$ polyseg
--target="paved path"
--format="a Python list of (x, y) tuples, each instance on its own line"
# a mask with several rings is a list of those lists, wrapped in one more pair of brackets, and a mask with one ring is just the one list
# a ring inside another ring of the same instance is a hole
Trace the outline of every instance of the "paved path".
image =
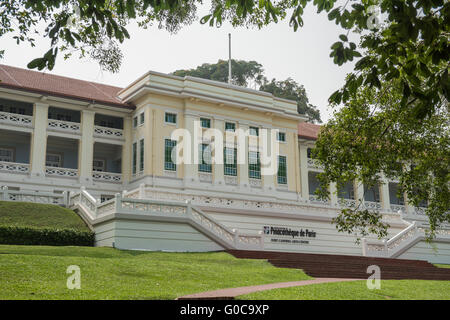
[(251, 293), (261, 291), (273, 289), (301, 286), (315, 284), (335, 282), (354, 281), (361, 280), (365, 279), (356, 279), (334, 278), (315, 278), (317, 279), (299, 281), (276, 283), (261, 285), (242, 287), (223, 289), (198, 293), (194, 294), (187, 295), (177, 298), (177, 300), (188, 300), (211, 299), (234, 299), (234, 297)]

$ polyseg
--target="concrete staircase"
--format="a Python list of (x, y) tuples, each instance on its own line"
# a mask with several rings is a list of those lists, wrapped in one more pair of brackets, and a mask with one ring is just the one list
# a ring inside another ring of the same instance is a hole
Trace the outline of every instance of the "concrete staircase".
[(378, 266), (381, 271), (381, 279), (412, 279), (435, 280), (450, 280), (450, 269), (440, 268), (434, 266), (426, 261), (418, 260), (393, 259), (356, 256), (317, 254), (294, 253), (261, 251), (233, 250), (228, 250), (229, 253), (238, 258), (257, 259), (263, 259), (267, 260), (273, 265), (277, 267), (302, 269), (304, 272), (313, 277), (336, 278), (353, 278), (366, 279), (373, 273), (367, 273), (367, 268), (372, 265)]

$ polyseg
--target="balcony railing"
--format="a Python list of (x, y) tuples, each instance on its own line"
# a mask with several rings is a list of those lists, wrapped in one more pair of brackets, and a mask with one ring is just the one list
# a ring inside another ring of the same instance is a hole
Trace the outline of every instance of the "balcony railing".
[(65, 121), (50, 119), (48, 119), (48, 126), (50, 130), (58, 131), (75, 134), (79, 134), (80, 132), (80, 123)]
[(311, 194), (310, 193), (309, 198), (310, 203), (316, 204), (329, 205), (329, 200), (325, 199), (322, 199), (316, 195)]
[(199, 181), (204, 182), (206, 182), (211, 183), (212, 181), (212, 175), (211, 173), (199, 172)]
[(400, 212), (404, 213), (406, 212), (406, 208), (405, 205), (392, 204), (390, 205), (391, 211), (395, 212), (402, 211)]
[(122, 139), (123, 137), (123, 130), (121, 129), (112, 128), (99, 126), (95, 126), (94, 129), (94, 135), (100, 137), (105, 138), (109, 138)]
[(307, 165), (308, 169), (323, 170), (323, 168), (318, 161), (314, 159), (308, 158), (307, 161)]
[(15, 173), (28, 173), (30, 168), (30, 166), (29, 164), (19, 163), (10, 162), (0, 161), (0, 171), (2, 172)]
[(13, 113), (4, 112), (0, 112), (0, 123), (4, 123), (7, 124), (24, 126), (28, 127), (32, 127), (33, 120), (33, 116), (17, 114)]
[(352, 208), (356, 208), (356, 200), (353, 199), (339, 198), (339, 204), (343, 207)]
[(122, 175), (121, 173), (117, 173), (105, 172), (96, 171), (94, 172), (93, 173), (93, 179), (96, 180), (106, 182), (121, 182), (122, 180)]
[(78, 175), (78, 169), (67, 168), (55, 167), (46, 167), (46, 175), (52, 176), (65, 177), (77, 177)]
[(379, 210), (383, 207), (382, 206), (380, 202), (368, 201), (364, 201), (364, 207), (367, 209), (372, 209)]

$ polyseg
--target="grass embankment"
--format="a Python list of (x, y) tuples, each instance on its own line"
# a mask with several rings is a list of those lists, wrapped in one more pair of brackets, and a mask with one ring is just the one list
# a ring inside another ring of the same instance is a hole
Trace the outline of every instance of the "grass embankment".
[(80, 231), (89, 231), (89, 229), (81, 218), (74, 211), (56, 205), (31, 203), (25, 202), (18, 202), (0, 201), (0, 226), (13, 226), (20, 227), (43, 228), (73, 229)]
[(39, 245), (66, 245), (93, 246), (94, 242), (94, 234), (77, 214), (71, 210), (55, 205), (30, 203), (24, 202), (2, 202), (0, 204), (0, 244)]
[(328, 283), (304, 286), (270, 290), (258, 292), (247, 295), (239, 296), (238, 299), (247, 300), (261, 299), (268, 300), (388, 300), (392, 299), (411, 300), (450, 300), (450, 281), (409, 280), (382, 280), (380, 289), (369, 290), (366, 285), (366, 281), (342, 282), (338, 283)]
[[(25, 246), (14, 246), (0, 245), (0, 299), (173, 299), (182, 295), (218, 289), (290, 281), (306, 280), (310, 278), (300, 270), (276, 268), (265, 261), (250, 259), (238, 259), (224, 252), (204, 253), (180, 253), (125, 251), (109, 248)], [(70, 275), (65, 273), (69, 265), (78, 265), (81, 271), (81, 289), (68, 290), (66, 286), (67, 279)]]

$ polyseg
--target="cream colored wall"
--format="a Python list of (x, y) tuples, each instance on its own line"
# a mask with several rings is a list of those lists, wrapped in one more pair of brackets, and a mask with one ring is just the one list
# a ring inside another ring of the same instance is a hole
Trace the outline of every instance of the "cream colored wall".
[[(137, 116), (143, 111), (145, 112), (145, 124), (136, 128), (133, 134), (133, 142), (138, 142), (141, 137), (145, 138), (145, 175), (164, 176), (164, 139), (169, 138), (175, 129), (185, 127), (184, 113), (195, 114), (197, 118), (206, 117), (211, 119), (211, 128), (215, 127), (215, 120), (226, 122), (227, 120), (236, 123), (236, 128), (248, 128), (248, 126), (256, 126), (262, 128), (274, 128), (286, 133), (286, 143), (280, 143), (280, 154), (287, 156), (287, 168), (288, 190), (294, 192), (300, 192), (298, 180), (299, 180), (297, 137), (298, 120), (279, 117), (267, 112), (259, 112), (228, 106), (224, 104), (217, 104), (191, 99), (176, 98), (157, 94), (147, 94), (136, 102), (137, 108), (132, 117)], [(177, 125), (165, 124), (165, 112), (172, 112), (177, 114)], [(184, 179), (184, 165), (177, 165), (177, 178)], [(263, 184), (265, 179), (272, 179), (275, 187), (277, 186), (276, 176), (268, 177), (263, 177)], [(249, 145), (256, 143), (255, 137), (249, 137)], [(212, 172), (214, 177), (214, 164)]]

